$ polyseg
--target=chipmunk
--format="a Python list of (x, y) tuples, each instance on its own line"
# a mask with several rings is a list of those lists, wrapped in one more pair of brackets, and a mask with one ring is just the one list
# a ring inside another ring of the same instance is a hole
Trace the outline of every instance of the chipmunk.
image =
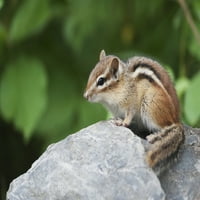
[(151, 133), (146, 137), (148, 142), (150, 143), (150, 147), (146, 153), (146, 159), (149, 166), (153, 168), (161, 162), (175, 153), (184, 139), (183, 132), (183, 128), (179, 118), (179, 104), (176, 92), (168, 74), (161, 65), (157, 62), (145, 57), (134, 57), (129, 59), (126, 63), (122, 61), (117, 57), (112, 55), (106, 56), (105, 50), (101, 50), (99, 61), (90, 74), (84, 96), (89, 102), (98, 102), (102, 104), (112, 113), (115, 118), (113, 122), (117, 125), (127, 127), (131, 125), (131, 123), (135, 121), (139, 126), (137, 127), (144, 127)]

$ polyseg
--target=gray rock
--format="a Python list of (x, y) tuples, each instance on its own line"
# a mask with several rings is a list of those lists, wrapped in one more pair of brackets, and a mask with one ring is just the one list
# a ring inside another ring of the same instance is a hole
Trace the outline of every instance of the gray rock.
[[(129, 129), (122, 127), (117, 127), (109, 122), (99, 122), (74, 134), (59, 142), (50, 146), (38, 160), (34, 162), (32, 166), (27, 172), (16, 179), (11, 183), (7, 195), (7, 200), (84, 200), (160, 200), (165, 199), (165, 194), (162, 189), (159, 180), (155, 174), (146, 164), (144, 160), (144, 149), (141, 139), (133, 134)], [(199, 170), (199, 164), (197, 161), (196, 166)]]
[(63, 200), (119, 200), (141, 200), (145, 199), (154, 200), (161, 200), (166, 198), (166, 200), (200, 200), (200, 129), (193, 129), (189, 127), (185, 127), (185, 140), (176, 157), (170, 160), (171, 164), (159, 177), (159, 181), (155, 174), (144, 162), (144, 153), (143, 140), (136, 136), (129, 130), (123, 127), (117, 127), (109, 122), (100, 122), (69, 136), (63, 140), (50, 146), (41, 157), (37, 160), (27, 172), (16, 179), (11, 183), (7, 195), (7, 199), (12, 200), (47, 200)]
[(166, 194), (166, 199), (169, 200), (200, 200), (200, 129), (194, 129), (189, 127), (185, 127), (185, 141), (178, 153), (177, 158), (173, 164), (171, 165), (169, 169), (164, 171), (165, 172), (160, 175), (160, 181), (163, 188)]

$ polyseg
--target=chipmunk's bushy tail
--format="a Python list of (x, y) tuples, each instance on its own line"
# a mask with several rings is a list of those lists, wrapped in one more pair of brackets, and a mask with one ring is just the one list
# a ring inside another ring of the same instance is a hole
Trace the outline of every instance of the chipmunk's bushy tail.
[(150, 135), (150, 137), (147, 137), (147, 139), (151, 145), (150, 149), (147, 151), (146, 158), (148, 165), (153, 168), (155, 167), (162, 161), (173, 155), (179, 148), (180, 144), (182, 143), (184, 139), (183, 126), (180, 124), (176, 124), (171, 126), (170, 126), (162, 130), (158, 133)]

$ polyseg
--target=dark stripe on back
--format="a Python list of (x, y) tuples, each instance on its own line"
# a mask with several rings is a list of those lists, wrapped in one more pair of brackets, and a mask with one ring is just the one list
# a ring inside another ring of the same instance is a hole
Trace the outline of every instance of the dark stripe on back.
[(133, 68), (133, 72), (135, 72), (138, 67), (146, 68), (152, 70), (150, 71), (154, 71), (153, 72), (160, 81), (161, 79), (160, 74), (150, 65), (146, 63), (138, 63), (134, 65)]
[(138, 79), (147, 79), (149, 82), (154, 83), (153, 77), (152, 79), (149, 75), (148, 75), (144, 73), (141, 73), (138, 75)]

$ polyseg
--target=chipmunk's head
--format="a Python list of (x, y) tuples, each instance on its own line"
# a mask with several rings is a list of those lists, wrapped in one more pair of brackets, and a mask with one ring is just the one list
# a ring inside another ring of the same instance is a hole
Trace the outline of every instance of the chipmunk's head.
[(106, 54), (104, 50), (102, 50), (100, 54), (99, 61), (96, 65), (95, 67), (90, 74), (88, 81), (87, 86), (85, 90), (84, 97), (89, 101), (94, 102), (98, 102), (103, 103), (108, 101), (108, 98), (110, 98), (112, 93), (116, 92), (116, 88), (118, 87), (120, 80), (122, 74), (124, 70), (123, 71), (124, 64), (120, 61), (118, 57), (109, 55), (110, 56), (106, 56)]

